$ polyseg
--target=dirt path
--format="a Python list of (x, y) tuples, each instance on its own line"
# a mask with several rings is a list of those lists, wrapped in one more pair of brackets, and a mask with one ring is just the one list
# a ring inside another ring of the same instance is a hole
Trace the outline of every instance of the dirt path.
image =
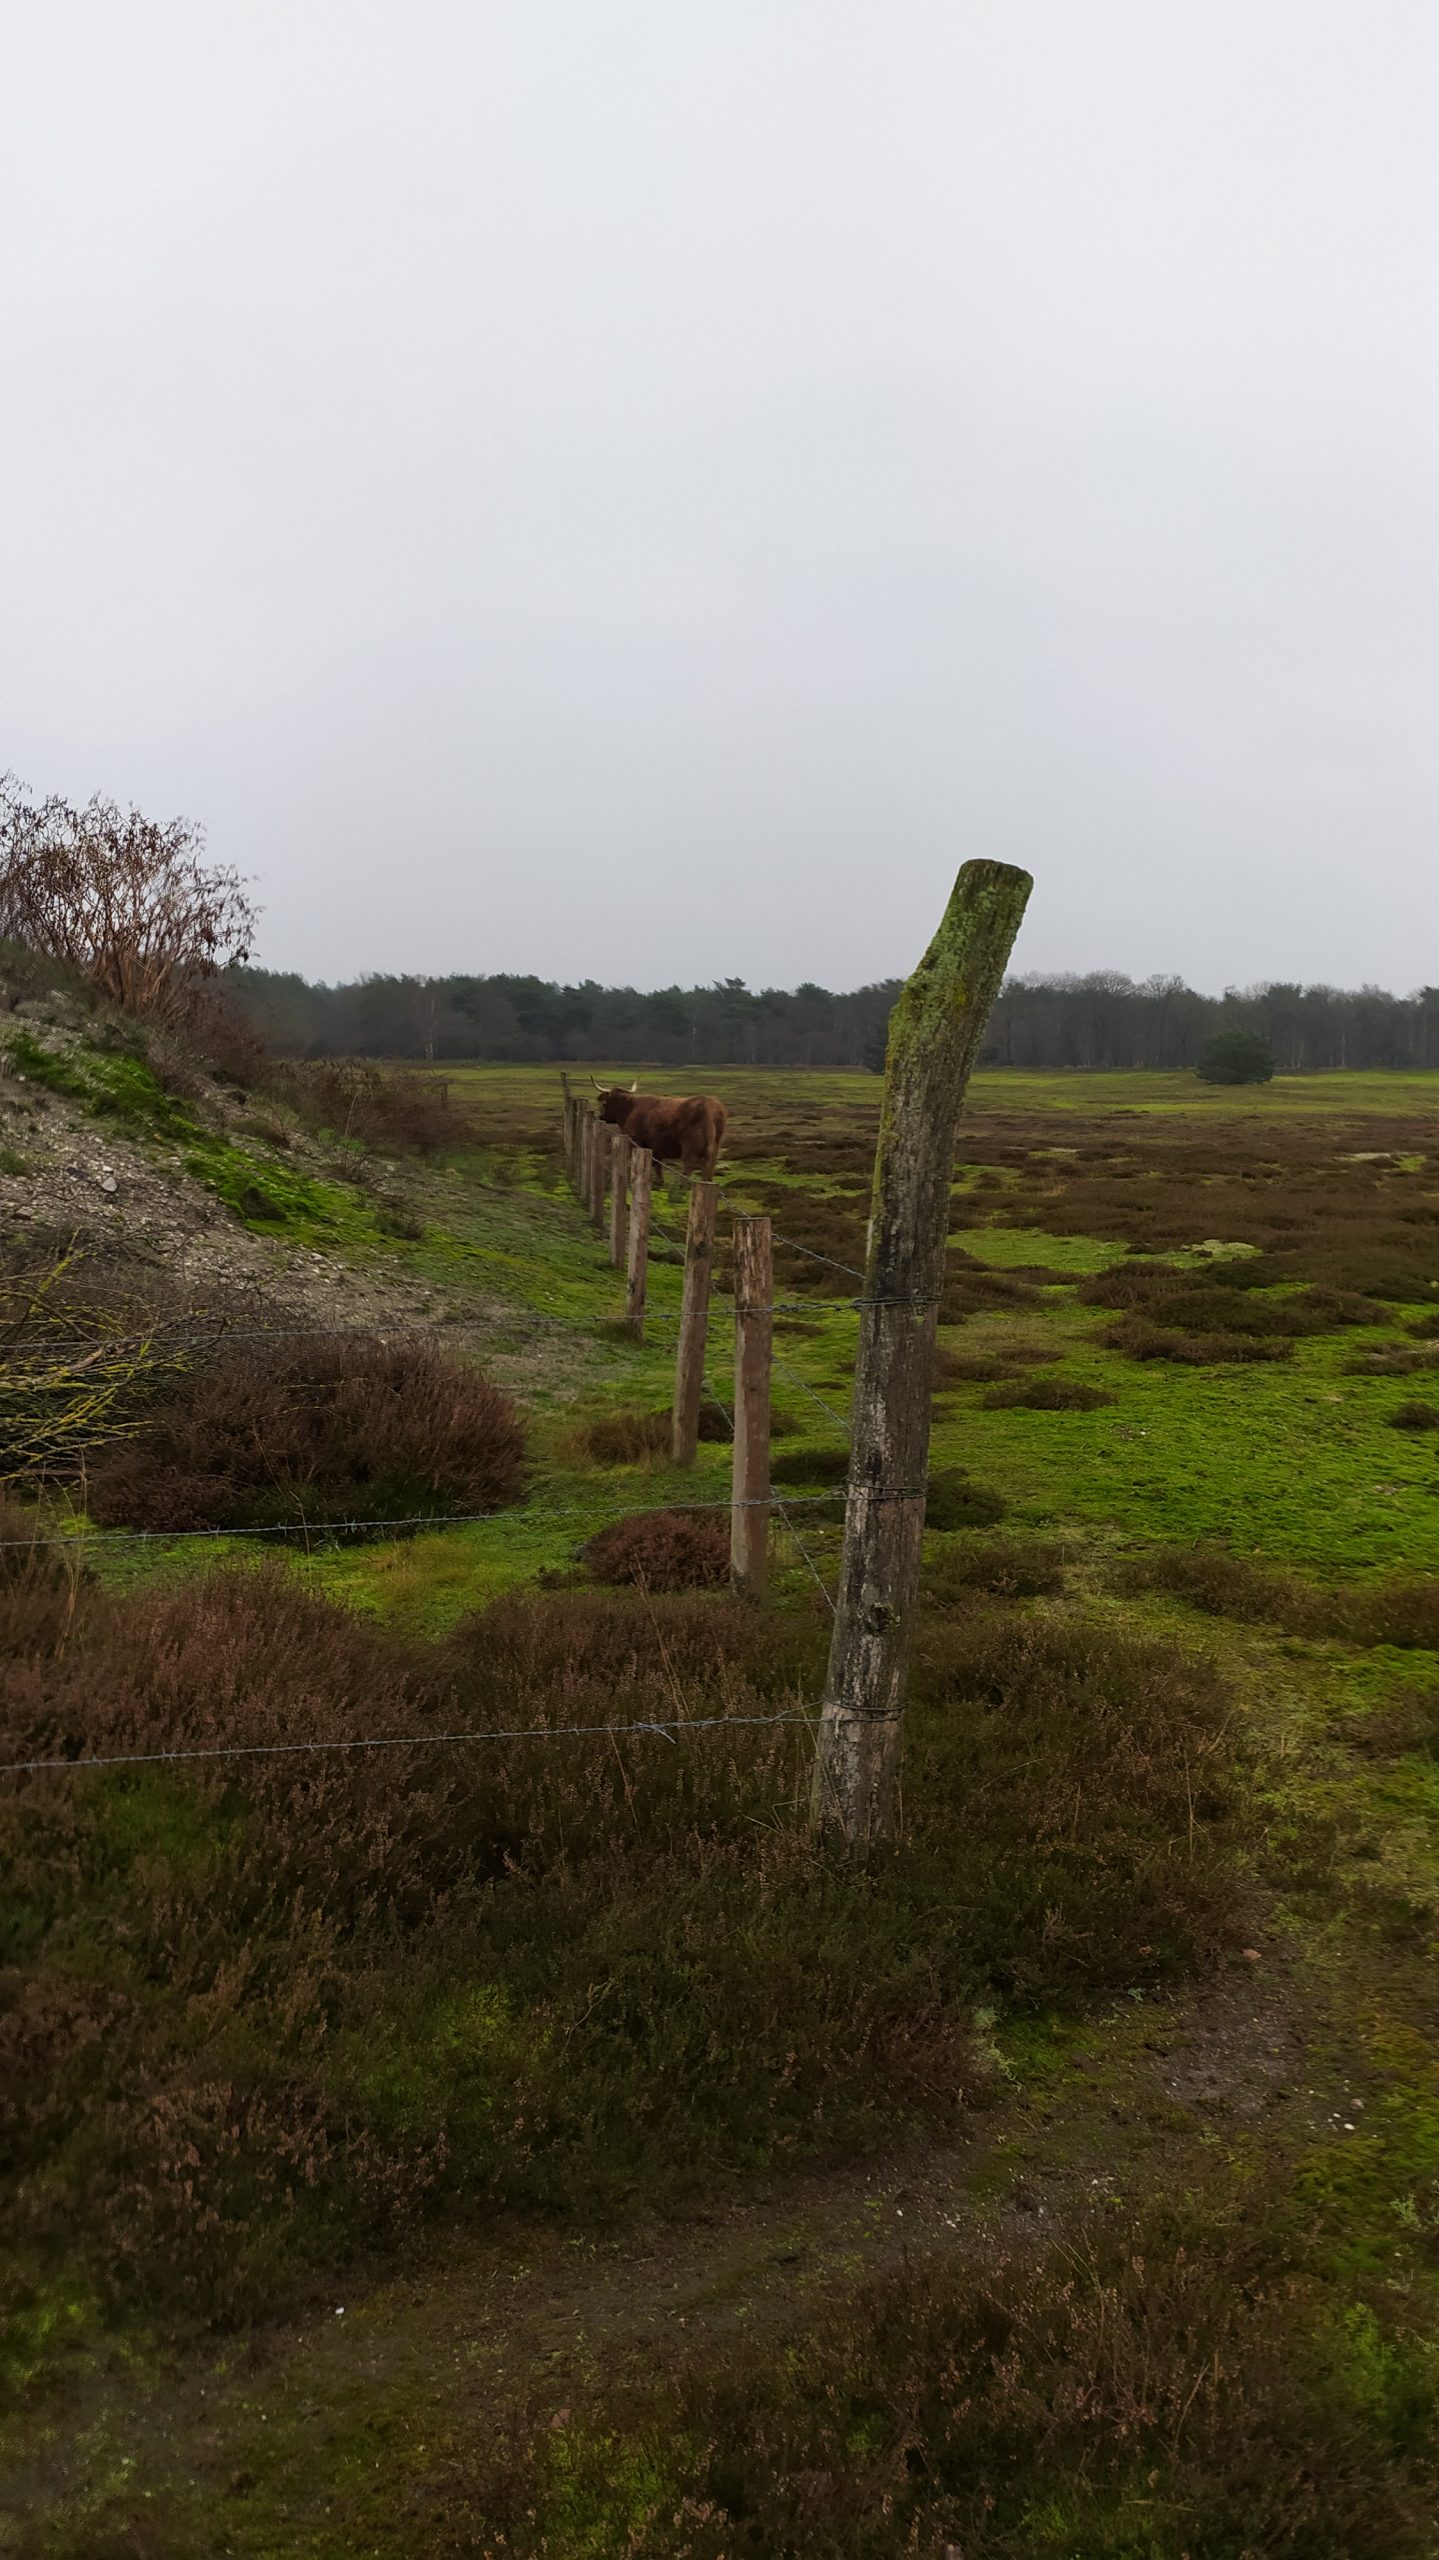
[(302, 2322), (269, 2328), (229, 2353), (210, 2350), (188, 2366), (94, 2382), (32, 2435), (0, 2490), (0, 2552), (241, 2555), (250, 2560), (317, 2560), (404, 2547), (393, 2537), (408, 2494), (453, 2439), (481, 2428), (521, 2388), (552, 2398), (555, 2417), (591, 2381), (663, 2366), (685, 2332), (795, 2328), (833, 2284), (938, 2256), (985, 2256), (1060, 2223), (1082, 2199), (1109, 2192), (1129, 2202), (1173, 2175), (1176, 2156), (1208, 2132), (1264, 2125), (1289, 2141), (1321, 2138), (1348, 2093), (1316, 2078), (1315, 1995), (1268, 1948), (1191, 2003), (1132, 2004), (1055, 2046), (1050, 2067), (982, 2116), (968, 2141), (861, 2168), (789, 2180), (683, 2221), (640, 2220), (601, 2240), (515, 2226), (436, 2242), (404, 2279), (346, 2290)]

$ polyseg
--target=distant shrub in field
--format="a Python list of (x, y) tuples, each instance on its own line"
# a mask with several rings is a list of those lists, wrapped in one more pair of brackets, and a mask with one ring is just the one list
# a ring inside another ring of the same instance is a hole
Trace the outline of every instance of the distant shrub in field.
[(1290, 1571), (1230, 1553), (1224, 1547), (1161, 1545), (1125, 1561), (1115, 1576), (1121, 1589), (1161, 1591), (1209, 1614), (1255, 1623), (1273, 1623), (1299, 1634), (1323, 1633), (1332, 1618), (1332, 1604), (1325, 1595)]
[(1427, 1343), (1421, 1346), (1401, 1343), (1388, 1343), (1358, 1353), (1344, 1365), (1348, 1374), (1373, 1376), (1407, 1376), (1439, 1364), (1439, 1345)]
[(923, 1580), (923, 1596), (932, 1606), (981, 1594), (1010, 1598), (1032, 1597), (1056, 1593), (1064, 1588), (1064, 1550), (1051, 1541), (1016, 1539), (964, 1542), (946, 1548), (936, 1560), (926, 1563)]
[(1026, 1366), (1051, 1363), (1062, 1357), (1053, 1347), (1025, 1344), (998, 1344), (984, 1351), (967, 1352), (940, 1345), (936, 1352), (934, 1376), (936, 1386), (961, 1382), (976, 1383), (993, 1383), (1020, 1375)]
[(1424, 1400), (1412, 1399), (1399, 1405), (1388, 1417), (1391, 1427), (1410, 1432), (1426, 1432), (1439, 1430), (1439, 1408)]
[(925, 1525), (928, 1530), (943, 1534), (965, 1529), (992, 1526), (1005, 1516), (1008, 1507), (1003, 1498), (989, 1487), (973, 1482), (963, 1470), (954, 1466), (930, 1470), (926, 1495)]
[(1209, 1084), (1234, 1086), (1269, 1082), (1274, 1075), (1275, 1063), (1272, 1051), (1264, 1040), (1255, 1034), (1236, 1029), (1219, 1034), (1207, 1043), (1195, 1067), (1195, 1076)]
[(641, 1584), (659, 1592), (724, 1584), (730, 1571), (730, 1538), (727, 1520), (718, 1513), (693, 1511), (655, 1511), (610, 1523), (587, 1542), (582, 1552), (586, 1564), (598, 1581)]
[(513, 1401), (487, 1377), (426, 1342), (395, 1342), (338, 1336), (255, 1342), (200, 1369), (157, 1400), (137, 1435), (101, 1453), (89, 1480), (89, 1508), (104, 1525), (162, 1529), (258, 1527), (308, 1518), (362, 1523), (419, 1514), (486, 1512), (521, 1498), (526, 1435)]
[(452, 1102), (446, 1079), (409, 1070), (388, 1072), (365, 1060), (313, 1060), (276, 1070), (268, 1081), (310, 1127), (382, 1152), (411, 1152), (426, 1155), (473, 1141), (471, 1119)]
[(992, 1386), (980, 1400), (987, 1409), (1017, 1408), (1044, 1411), (1087, 1411), (1114, 1404), (1118, 1399), (1112, 1392), (1076, 1380), (1053, 1377), (1037, 1377), (1020, 1382)]
[(1410, 1321), (1405, 1330), (1413, 1336), (1431, 1340), (1439, 1334), (1439, 1308), (1432, 1308)]
[(1395, 1577), (1379, 1582), (1324, 1590), (1288, 1570), (1204, 1546), (1160, 1546), (1127, 1561), (1115, 1576), (1122, 1589), (1158, 1589), (1212, 1614), (1255, 1623), (1272, 1623), (1295, 1635), (1337, 1637), (1365, 1647), (1390, 1645), (1405, 1649), (1439, 1649), (1439, 1578)]
[(1292, 1356), (1292, 1342), (1286, 1338), (1273, 1338), (1222, 1331), (1179, 1332), (1135, 1316), (1105, 1328), (1099, 1337), (1104, 1346), (1121, 1352), (1135, 1361), (1160, 1360), (1186, 1366), (1275, 1362)]

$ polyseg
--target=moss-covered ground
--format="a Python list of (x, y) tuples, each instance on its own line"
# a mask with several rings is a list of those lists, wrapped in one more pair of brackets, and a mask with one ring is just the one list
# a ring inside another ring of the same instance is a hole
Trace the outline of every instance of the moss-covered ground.
[[(1439, 2551), (1439, 2006), (1432, 1987), (1439, 1894), (1439, 1652), (1248, 1622), (1125, 1585), (1125, 1565), (1154, 1547), (1198, 1543), (1289, 1570), (1321, 1594), (1431, 1582), (1439, 1549), (1439, 1437), (1394, 1428), (1393, 1411), (1427, 1380), (1362, 1366), (1376, 1347), (1422, 1348), (1439, 1289), (1439, 1091), (1424, 1077), (1330, 1076), (1218, 1094), (1177, 1076), (979, 1076), (963, 1138), (931, 1460), (1000, 1498), (999, 1548), (1058, 1547), (1064, 1589), (1023, 1605), (1033, 1623), (1155, 1637), (1222, 1666), (1253, 1820), (1244, 1893), (1251, 1937), (1187, 1985), (1134, 1981), (1077, 2003), (996, 1998), (980, 2025), (993, 2077), (982, 2123), (962, 2140), (903, 2136), (859, 2167), (728, 2171), (680, 2212), (447, 2221), (395, 2264), (357, 2262), (295, 2321), (197, 2345), (141, 2322), (20, 2419), (4, 2550), (156, 2560), (209, 2551), (322, 2560), (360, 2553), (738, 2560), (740, 2554), (1070, 2560), (1377, 2560)], [(450, 1070), (476, 1129), (471, 1149), (407, 1176), (420, 1233), (387, 1237), (355, 1189), (285, 1212), (322, 1251), (394, 1255), (448, 1293), (508, 1302), (507, 1354), (529, 1359), (534, 1471), (529, 1501), (498, 1521), (292, 1558), (299, 1579), (401, 1634), (438, 1638), (504, 1590), (582, 1577), (581, 1547), (604, 1517), (677, 1500), (724, 1503), (725, 1444), (704, 1441), (694, 1470), (595, 1459), (588, 1425), (668, 1404), (684, 1200), (660, 1204), (646, 1341), (623, 1338), (620, 1282), (564, 1185), (551, 1069)], [(823, 1491), (822, 1457), (843, 1443), (860, 1261), (876, 1080), (753, 1070), (713, 1078), (731, 1107), (725, 1198), (772, 1212), (779, 1237), (776, 1403), (795, 1494)], [(1114, 1314), (1082, 1292), (1099, 1274), (1166, 1260), (1204, 1285), (1254, 1256), (1254, 1303), (1282, 1310), (1313, 1286), (1345, 1301), (1274, 1360), (1138, 1358), (1103, 1340)], [(841, 1506), (799, 1501), (775, 1529), (777, 1630), (836, 1569)], [(982, 1371), (1090, 1384), (1111, 1400), (1081, 1410), (1001, 1403)], [(57, 2297), (34, 2306), (36, 2368), (53, 2377), (57, 2338), (94, 2336), (90, 2305)], [(210, 1567), (164, 1547), (105, 1567), (128, 1586)], [(723, 1408), (731, 1376), (721, 1256), (709, 1382)], [(927, 1541), (931, 1578), (979, 1541), (964, 1529)], [(222, 1175), (182, 1129), (155, 1123), (226, 1199)], [(956, 1816), (955, 1859), (985, 1859)]]

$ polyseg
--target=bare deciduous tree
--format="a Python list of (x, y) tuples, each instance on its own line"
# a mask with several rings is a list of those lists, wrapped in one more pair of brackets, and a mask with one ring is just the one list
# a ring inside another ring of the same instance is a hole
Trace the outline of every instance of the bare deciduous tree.
[(183, 1018), (204, 981), (249, 957), (257, 914), (236, 871), (204, 864), (202, 830), (182, 818), (161, 825), (96, 795), (80, 810), (57, 796), (32, 803), (13, 775), (0, 776), (0, 935), (69, 965), (124, 1010), (172, 1021)]

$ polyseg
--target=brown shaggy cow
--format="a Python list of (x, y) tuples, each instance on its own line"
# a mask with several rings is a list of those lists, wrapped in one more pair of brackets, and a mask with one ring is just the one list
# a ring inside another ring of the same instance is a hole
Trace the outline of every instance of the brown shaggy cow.
[(622, 1130), (636, 1145), (648, 1149), (659, 1163), (677, 1162), (685, 1174), (713, 1179), (726, 1124), (725, 1105), (713, 1096), (670, 1098), (639, 1094), (635, 1087), (602, 1088), (597, 1085), (599, 1119)]

